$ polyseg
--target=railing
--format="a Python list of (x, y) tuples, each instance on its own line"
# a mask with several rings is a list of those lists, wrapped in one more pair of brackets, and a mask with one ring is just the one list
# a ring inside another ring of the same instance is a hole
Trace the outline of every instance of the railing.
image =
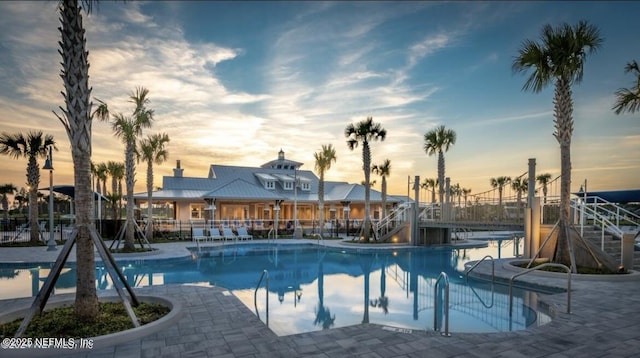
[(262, 273), (259, 280), (255, 290), (254, 293), (254, 305), (256, 312), (257, 317), (260, 318), (258, 309), (257, 304), (257, 292), (264, 278), (265, 280), (266, 302), (266, 324), (268, 327), (269, 323), (269, 277), (268, 272), (265, 268)]
[(561, 264), (553, 263), (545, 263), (514, 275), (510, 278), (509, 287), (509, 316), (512, 317), (513, 295), (512, 291), (515, 278), (546, 267), (556, 267), (564, 269), (567, 273), (567, 313), (570, 314), (571, 292), (571, 269), (565, 265)]
[(439, 331), (437, 315), (438, 311), (438, 298), (437, 291), (439, 284), (440, 280), (443, 279), (445, 284), (444, 289), (444, 302), (443, 307), (444, 315), (444, 332), (441, 334), (444, 336), (450, 336), (449, 331), (449, 280), (447, 275), (445, 272), (441, 272), (435, 282), (434, 287), (434, 331)]
[[(571, 207), (576, 211), (579, 216), (579, 221), (582, 235), (585, 226), (592, 219), (594, 226), (599, 226), (602, 231), (603, 242), (604, 240), (604, 231), (608, 232), (620, 239), (622, 239), (624, 232), (621, 228), (623, 226), (635, 227), (636, 232), (640, 227), (640, 216), (621, 207), (614, 203), (609, 202), (598, 197), (580, 197), (571, 201)], [(625, 223), (630, 225), (621, 225)], [(591, 203), (588, 201), (594, 201)]]
[(374, 229), (375, 237), (379, 239), (388, 233), (393, 229), (402, 223), (406, 222), (409, 218), (408, 213), (412, 212), (410, 211), (413, 203), (409, 202), (410, 203), (404, 203), (393, 210), (385, 217), (378, 221), (374, 223)]
[(469, 273), (477, 267), (486, 259), (491, 259), (492, 269), (492, 277), (491, 281), (493, 286), (493, 284), (495, 280), (495, 263), (494, 259), (491, 255), (487, 255), (470, 267), (465, 273), (465, 282), (467, 282)]

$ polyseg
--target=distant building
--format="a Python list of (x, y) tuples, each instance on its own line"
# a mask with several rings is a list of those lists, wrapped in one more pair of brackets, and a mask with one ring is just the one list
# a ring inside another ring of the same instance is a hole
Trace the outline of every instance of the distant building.
[[(242, 223), (268, 221), (274, 220), (277, 210), (280, 224), (284, 225), (296, 217), (303, 226), (308, 227), (318, 218), (318, 189), (319, 179), (312, 171), (299, 169), (304, 164), (286, 159), (284, 153), (281, 149), (276, 159), (268, 162), (259, 167), (246, 167), (211, 164), (207, 177), (185, 177), (178, 159), (173, 176), (164, 176), (162, 189), (153, 193), (154, 217), (185, 221), (194, 220), (237, 221)], [(364, 216), (364, 205), (365, 189), (363, 185), (344, 182), (325, 181), (325, 220), (344, 219), (362, 220)], [(371, 189), (370, 194), (371, 218), (379, 220), (382, 207), (381, 192)], [(141, 208), (144, 216), (147, 199), (146, 193), (138, 193), (134, 197), (137, 206)], [(387, 195), (387, 207), (394, 207), (407, 198)], [(297, 207), (297, 215), (294, 215), (294, 207)]]

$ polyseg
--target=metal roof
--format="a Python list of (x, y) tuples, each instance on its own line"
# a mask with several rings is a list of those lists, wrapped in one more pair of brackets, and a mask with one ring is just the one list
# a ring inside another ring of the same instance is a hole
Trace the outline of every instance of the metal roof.
[[(305, 202), (318, 202), (318, 188), (319, 178), (310, 170), (293, 170), (256, 167), (250, 167), (219, 165), (210, 165), (207, 177), (200, 178), (167, 176), (163, 177), (163, 189), (153, 193), (153, 198), (167, 200), (217, 198), (228, 200), (280, 200)], [(364, 202), (364, 185), (339, 182), (325, 181), (325, 202), (349, 201), (354, 202)], [(294, 175), (302, 181), (309, 184), (309, 190), (298, 190), (284, 189), (279, 178), (283, 181), (292, 181)], [(370, 202), (381, 202), (381, 192), (371, 189), (370, 194)], [(266, 189), (262, 181), (266, 179), (279, 182), (272, 189)], [(388, 195), (387, 202), (402, 202), (398, 198)], [(146, 193), (139, 193), (133, 196), (137, 199), (146, 199)]]
[[(623, 203), (640, 202), (640, 189), (634, 189), (632, 190), (626, 190), (604, 191), (594, 191), (586, 193), (587, 199), (590, 203), (594, 202), (593, 197), (598, 197), (609, 202), (614, 203)], [(584, 191), (574, 192), (573, 194), (579, 197), (583, 197), (585, 195)]]

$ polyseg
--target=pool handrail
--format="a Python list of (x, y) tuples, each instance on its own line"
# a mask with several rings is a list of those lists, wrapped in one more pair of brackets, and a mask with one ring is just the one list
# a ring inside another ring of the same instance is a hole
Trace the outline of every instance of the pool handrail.
[(438, 299), (437, 291), (440, 280), (443, 279), (445, 284), (444, 289), (444, 315), (445, 329), (442, 335), (448, 337), (450, 336), (449, 331), (449, 281), (448, 276), (445, 272), (441, 272), (435, 282), (434, 287), (434, 332), (439, 330), (437, 325)]
[(269, 277), (268, 270), (264, 269), (262, 273), (259, 280), (255, 290), (254, 291), (254, 305), (257, 317), (260, 318), (259, 313), (257, 306), (257, 292), (263, 280), (264, 279), (265, 279), (266, 301), (266, 322), (267, 328), (269, 325)]
[(493, 286), (493, 284), (495, 280), (495, 260), (491, 255), (487, 255), (470, 267), (465, 273), (465, 282), (468, 282), (468, 277), (469, 273), (482, 263), (487, 258), (491, 259), (492, 267), (492, 277), (491, 281)]
[(509, 283), (509, 316), (512, 317), (513, 296), (512, 292), (513, 284), (515, 278), (529, 273), (533, 271), (541, 269), (545, 267), (556, 267), (564, 269), (567, 273), (567, 314), (571, 313), (570, 307), (571, 299), (571, 269), (564, 264), (554, 263), (545, 263), (516, 274), (511, 277)]

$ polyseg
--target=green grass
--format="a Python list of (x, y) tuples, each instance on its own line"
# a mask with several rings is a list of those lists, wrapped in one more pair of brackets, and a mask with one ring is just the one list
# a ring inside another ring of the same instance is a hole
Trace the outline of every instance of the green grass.
[[(99, 316), (95, 322), (81, 322), (75, 317), (72, 305), (53, 309), (33, 318), (23, 336), (36, 338), (43, 337), (55, 337), (59, 338), (70, 337), (94, 337), (122, 331), (133, 328), (133, 324), (121, 302), (99, 302)], [(166, 315), (171, 310), (162, 304), (141, 303), (136, 307), (132, 307), (141, 325), (143, 325), (156, 320)], [(0, 338), (13, 337), (23, 319), (19, 319), (14, 321), (0, 325)]]

